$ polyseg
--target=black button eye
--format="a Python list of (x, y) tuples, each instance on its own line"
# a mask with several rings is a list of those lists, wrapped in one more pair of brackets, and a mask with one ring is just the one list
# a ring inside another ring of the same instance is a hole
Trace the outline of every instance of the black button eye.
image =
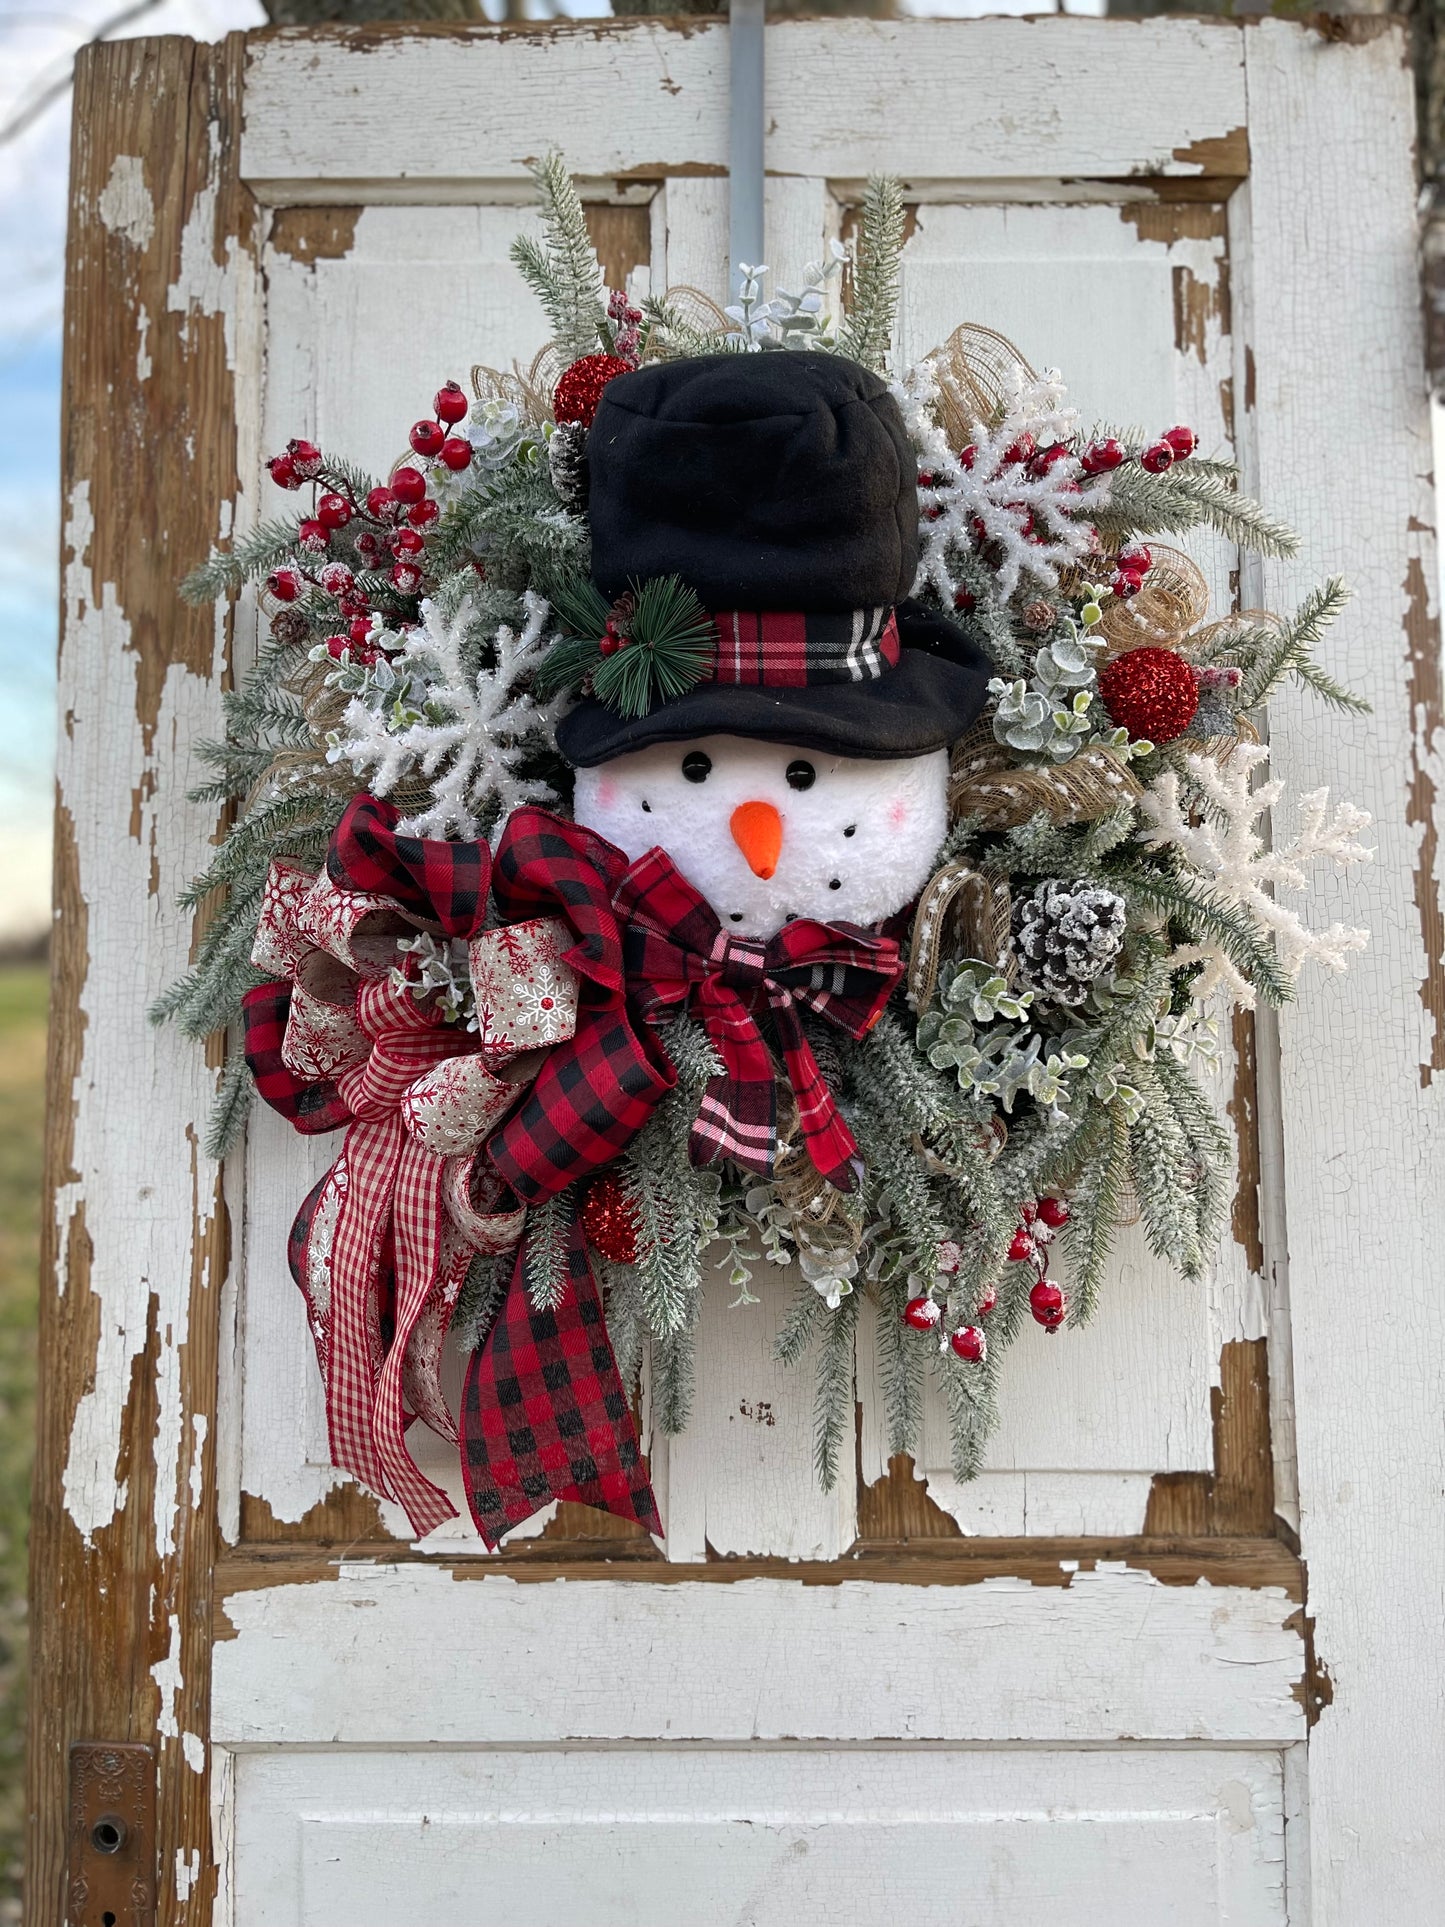
[(843, 833), (846, 838), (851, 838), (856, 833), (856, 823), (846, 827)]
[(681, 770), (684, 778), (690, 782), (700, 784), (706, 780), (712, 768), (711, 760), (704, 752), (693, 750), (682, 759)]
[(789, 764), (785, 772), (787, 784), (796, 791), (805, 791), (812, 787), (816, 779), (816, 772), (814, 766), (806, 760), (798, 759)]

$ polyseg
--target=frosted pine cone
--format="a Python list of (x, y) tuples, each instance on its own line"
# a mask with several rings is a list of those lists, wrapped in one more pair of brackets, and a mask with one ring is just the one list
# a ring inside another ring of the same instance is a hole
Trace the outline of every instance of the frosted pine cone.
[(548, 460), (551, 478), (555, 491), (566, 507), (574, 511), (585, 509), (588, 491), (586, 452), (586, 426), (576, 422), (563, 422), (558, 424), (548, 443)]
[(1125, 901), (1110, 889), (1081, 880), (1048, 878), (1014, 904), (1013, 947), (1026, 978), (1040, 997), (1070, 1006), (1083, 1003), (1091, 983), (1112, 968), (1123, 944), (1126, 914)]

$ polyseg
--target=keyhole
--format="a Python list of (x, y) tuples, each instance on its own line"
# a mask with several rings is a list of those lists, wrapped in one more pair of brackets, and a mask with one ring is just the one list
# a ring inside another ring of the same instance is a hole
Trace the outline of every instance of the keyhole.
[(125, 1842), (127, 1830), (123, 1821), (113, 1816), (104, 1816), (94, 1824), (91, 1834), (92, 1844), (98, 1852), (109, 1855), (117, 1853)]
[(116, 1927), (116, 1917), (114, 1913), (108, 1910), (102, 1914), (102, 1927)]

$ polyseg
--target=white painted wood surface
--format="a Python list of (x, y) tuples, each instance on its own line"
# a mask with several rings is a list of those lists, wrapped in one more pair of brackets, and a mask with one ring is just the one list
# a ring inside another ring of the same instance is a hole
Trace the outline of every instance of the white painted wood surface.
[[(1317, 1651), (1334, 1689), (1310, 1741), (1309, 1812), (1313, 1921), (1335, 1927), (1439, 1918), (1445, 1893), (1445, 1727), (1438, 1631), (1445, 1592), (1445, 1429), (1440, 1420), (1445, 1301), (1434, 1287), (1436, 1231), (1445, 1197), (1445, 994), (1440, 955), (1441, 704), (1429, 427), (1422, 381), (1411, 152), (1412, 84), (1401, 28), (1372, 25), (1354, 45), (1265, 21), (1246, 35), (1253, 161), (1246, 241), (1251, 261), (1248, 320), (1256, 383), (1251, 457), (1261, 490), (1304, 534), (1299, 562), (1266, 573), (1269, 601), (1287, 606), (1322, 572), (1342, 566), (1356, 592), (1331, 654), (1338, 671), (1372, 697), (1376, 714), (1359, 723), (1325, 719), (1312, 701), (1289, 695), (1270, 718), (1275, 764), (1291, 795), (1324, 782), (1374, 812), (1375, 864), (1349, 892), (1348, 918), (1372, 926), (1372, 945), (1345, 981), (1314, 979), (1282, 1022), (1282, 1195), (1288, 1214), (1288, 1287), (1302, 1541)], [(1309, 908), (1318, 922), (1345, 915), (1342, 891), (1325, 878)]]
[[(252, 42), (242, 171), (261, 198), (274, 201), (491, 200), (498, 182), (521, 189), (542, 128), (565, 143), (573, 170), (594, 179), (642, 179), (727, 170), (726, 27), (718, 22), (661, 25), (589, 21), (524, 31), (483, 28), (444, 34), (359, 33), (335, 39), (321, 61), (307, 33), (280, 32)], [(1218, 173), (1216, 144), (1246, 123), (1242, 45), (1236, 29), (1202, 21), (1109, 22), (1059, 17), (1039, 31), (1023, 21), (826, 21), (781, 23), (769, 29), (767, 79), (768, 168), (774, 174), (857, 180), (876, 169), (934, 180), (1043, 181)], [(374, 138), (380, 124), (407, 128), (404, 157)]]
[(1238, 1751), (1033, 1754), (934, 1750), (914, 1758), (901, 1778), (895, 1751), (789, 1749), (753, 1755), (688, 1747), (431, 1754), (415, 1762), (403, 1791), (387, 1754), (246, 1754), (237, 1761), (237, 1800), (253, 1818), (236, 1858), (237, 1910), (250, 1927), (390, 1927), (403, 1920), (453, 1927), (494, 1919), (515, 1927), (553, 1927), (559, 1919), (599, 1927), (789, 1927), (802, 1920), (889, 1927), (901, 1919), (968, 1921), (970, 1927), (1113, 1927), (1120, 1919), (1153, 1927), (1284, 1926), (1284, 1792), (1279, 1754)]
[(1114, 1564), (1083, 1572), (1061, 1566), (1059, 1585), (1003, 1577), (962, 1585), (903, 1585), (867, 1580), (800, 1586), (784, 1578), (656, 1584), (641, 1580), (532, 1580), (415, 1564), (339, 1564), (336, 1579), (232, 1593), (223, 1609), (236, 1634), (215, 1646), (212, 1738), (224, 1746), (506, 1746), (619, 1740), (753, 1742), (894, 1740), (1099, 1745), (1127, 1740), (1285, 1746), (1303, 1737), (1295, 1605), (1279, 1588), (1166, 1585), (1147, 1572)]

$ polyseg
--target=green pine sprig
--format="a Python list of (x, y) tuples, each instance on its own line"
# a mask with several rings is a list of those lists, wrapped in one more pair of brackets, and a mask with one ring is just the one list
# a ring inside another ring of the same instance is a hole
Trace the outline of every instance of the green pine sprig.
[(606, 311), (602, 272), (589, 234), (582, 204), (561, 155), (554, 150), (532, 168), (540, 196), (544, 244), (522, 235), (512, 243), (511, 259), (544, 308), (558, 353), (570, 362), (598, 350)]
[(579, 579), (557, 586), (551, 600), (567, 631), (549, 653), (533, 680), (537, 694), (544, 697), (563, 689), (589, 688), (599, 701), (630, 719), (644, 717), (654, 708), (685, 693), (707, 676), (715, 645), (714, 626), (696, 595), (678, 576), (669, 576), (632, 584), (626, 600), (632, 605), (621, 620), (626, 636), (613, 653), (604, 653), (602, 645), (614, 611), (591, 582)]
[(898, 301), (900, 260), (906, 224), (900, 183), (891, 176), (870, 176), (861, 207), (860, 236), (853, 278), (853, 293), (850, 311), (839, 333), (840, 351), (879, 373), (887, 373)]

